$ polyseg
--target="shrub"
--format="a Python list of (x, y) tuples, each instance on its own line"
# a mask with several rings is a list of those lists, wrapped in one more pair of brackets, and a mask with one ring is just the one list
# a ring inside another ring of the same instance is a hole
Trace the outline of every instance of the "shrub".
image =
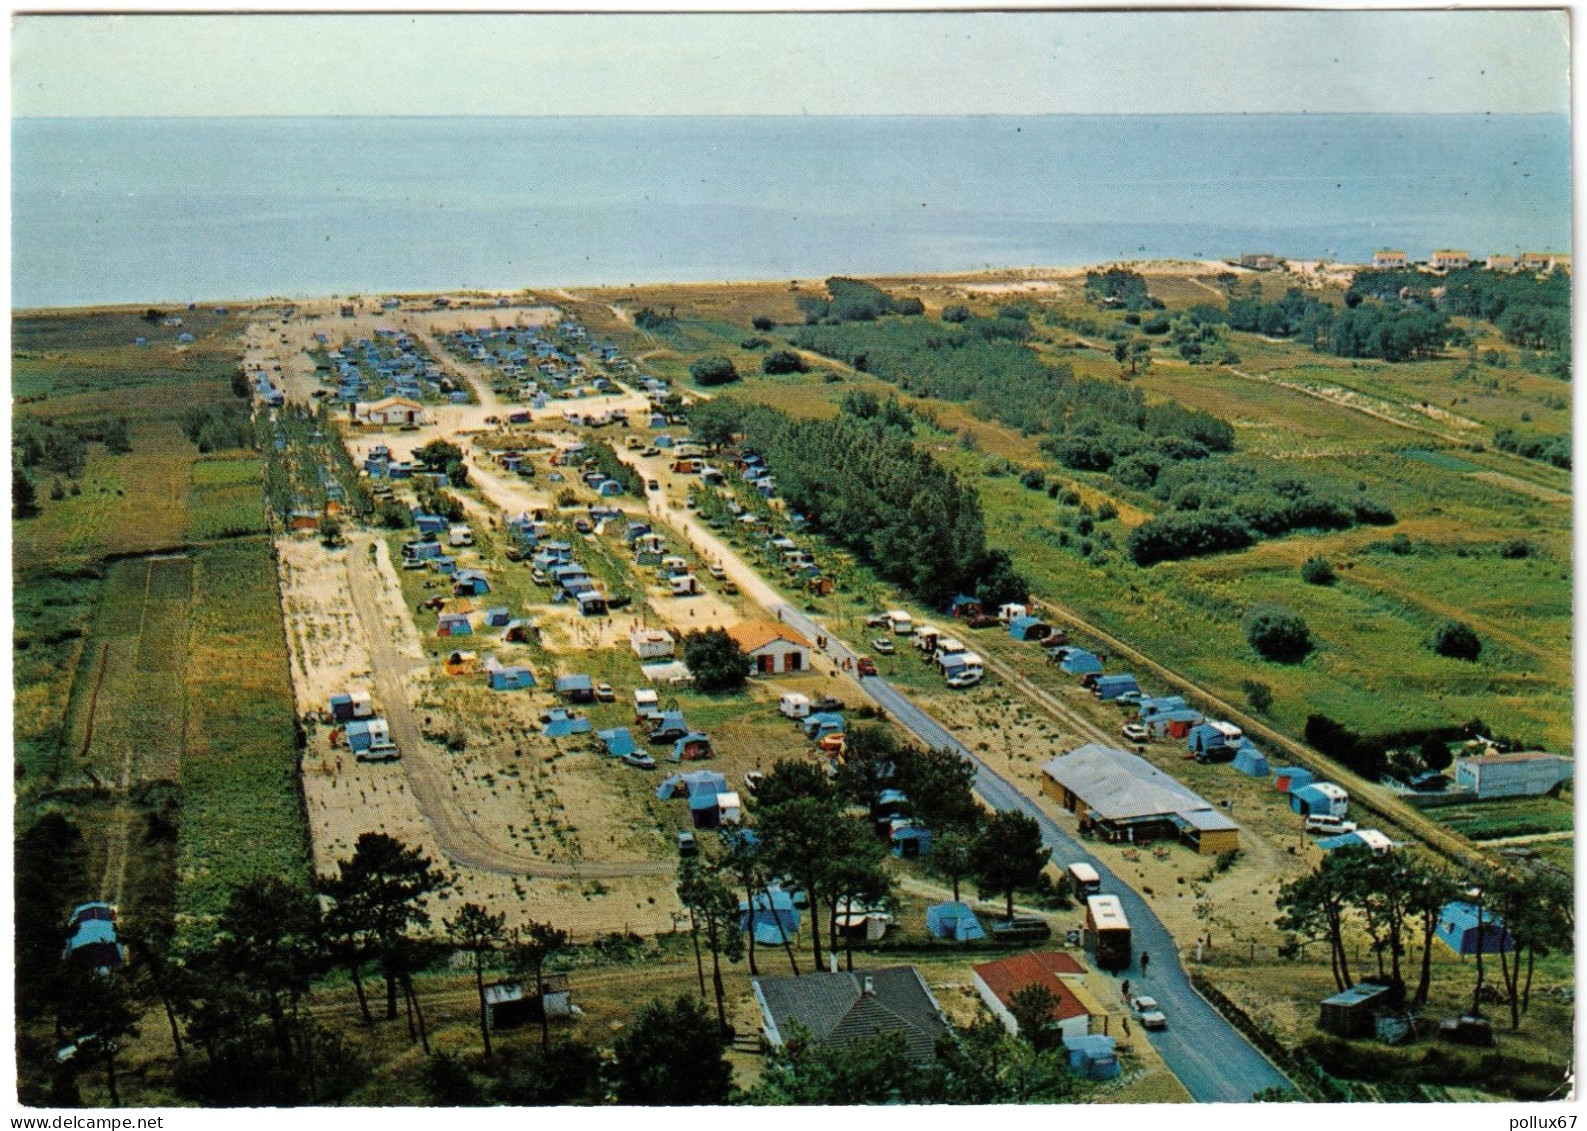
[(1105, 521), (1113, 519), (1119, 515), (1116, 506), (1110, 501), (1103, 501), (1098, 507), (1096, 514), (1097, 521)]
[(1039, 469), (1027, 469), (1021, 474), (1020, 481), (1023, 486), (1032, 490), (1043, 490), (1046, 484), (1044, 473)]
[(956, 304), (944, 307), (941, 314), (941, 321), (952, 323), (961, 323), (966, 322), (971, 318), (971, 313), (967, 306)]
[(1322, 586), (1332, 584), (1337, 578), (1335, 571), (1329, 562), (1324, 557), (1317, 556), (1309, 559), (1302, 565), (1300, 572), (1302, 579), (1309, 584)]
[(683, 638), (683, 658), (694, 677), (694, 684), (697, 689), (708, 693), (737, 691), (743, 687), (751, 667), (751, 662), (731, 636), (721, 629), (710, 629), (703, 631), (690, 633)]
[(1271, 705), (1273, 696), (1270, 686), (1263, 682), (1248, 679), (1242, 681), (1241, 687), (1252, 709), (1260, 713), (1265, 713)]
[(753, 328), (758, 331), (769, 331), (775, 328), (776, 324), (775, 320), (769, 316), (763, 314), (754, 316), (752, 323)]
[(1163, 318), (1154, 318), (1143, 323), (1141, 328), (1144, 333), (1150, 335), (1162, 335), (1167, 333), (1170, 328), (1169, 322)]
[(1523, 539), (1516, 539), (1505, 542), (1500, 548), (1500, 554), (1502, 558), (1513, 560), (1524, 559), (1532, 555), (1534, 550), (1530, 543)]
[(1242, 622), (1247, 641), (1258, 653), (1268, 660), (1284, 663), (1295, 663), (1304, 659), (1316, 646), (1303, 619), (1292, 611), (1277, 605), (1261, 605), (1250, 610)]
[(1462, 622), (1450, 620), (1442, 623), (1436, 628), (1428, 641), (1428, 646), (1440, 655), (1467, 661), (1475, 661), (1479, 658), (1482, 648), (1481, 640), (1470, 626)]
[(801, 373), (807, 371), (807, 366), (803, 358), (798, 354), (788, 350), (777, 350), (767, 355), (762, 362), (762, 371), (769, 375), (774, 375), (790, 373)]
[(690, 374), (698, 384), (704, 386), (712, 386), (730, 383), (739, 380), (739, 375), (730, 359), (719, 357), (706, 357), (698, 360), (690, 365)]

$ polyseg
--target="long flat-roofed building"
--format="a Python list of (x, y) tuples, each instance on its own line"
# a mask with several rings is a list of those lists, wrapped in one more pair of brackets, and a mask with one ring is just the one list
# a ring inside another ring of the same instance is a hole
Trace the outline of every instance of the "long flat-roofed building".
[(1238, 848), (1238, 825), (1223, 812), (1165, 772), (1133, 753), (1091, 742), (1043, 764), (1043, 791), (1081, 818), (1082, 825), (1113, 841), (1159, 839), (1171, 836), (1185, 841), (1200, 853), (1213, 855)]

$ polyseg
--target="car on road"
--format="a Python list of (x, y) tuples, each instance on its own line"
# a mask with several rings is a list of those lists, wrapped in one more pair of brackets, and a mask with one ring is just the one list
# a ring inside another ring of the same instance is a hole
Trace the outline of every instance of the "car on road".
[(1135, 743), (1146, 743), (1149, 738), (1149, 730), (1145, 725), (1137, 722), (1123, 724), (1122, 734), (1125, 739)]
[(877, 638), (870, 642), (874, 651), (880, 654), (889, 655), (894, 654), (895, 650), (895, 646), (891, 640), (887, 638)]
[(679, 855), (683, 857), (690, 857), (697, 856), (699, 852), (698, 843), (693, 833), (688, 831), (680, 831), (677, 835), (677, 844)]
[(596, 697), (599, 701), (606, 702), (612, 702), (615, 698), (615, 694), (610, 684), (606, 682), (601, 682), (596, 685), (595, 692)]
[(1137, 996), (1131, 1000), (1131, 1007), (1143, 1028), (1150, 1030), (1162, 1030), (1167, 1028), (1167, 1020), (1155, 999), (1149, 996)]
[(657, 456), (661, 453), (658, 448), (651, 446), (652, 447), (647, 447), (641, 452), (641, 456), (646, 457), (653, 457)]
[(878, 673), (873, 659), (868, 656), (859, 656), (856, 661), (856, 672), (858, 676), (876, 676)]
[(654, 770), (657, 764), (655, 758), (649, 754), (642, 751), (634, 751), (622, 756), (621, 760), (628, 765), (645, 770)]

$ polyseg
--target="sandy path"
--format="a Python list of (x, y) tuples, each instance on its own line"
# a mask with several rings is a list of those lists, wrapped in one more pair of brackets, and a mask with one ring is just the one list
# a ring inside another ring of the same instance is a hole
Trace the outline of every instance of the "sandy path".
[(398, 655), (375, 594), (398, 591), (399, 583), (382, 548), (378, 567), (366, 549), (376, 541), (363, 534), (350, 539), (346, 559), (350, 590), (369, 645), (375, 686), (382, 701), (392, 738), (402, 752), (400, 763), (426, 817), (446, 855), (456, 864), (484, 871), (542, 877), (593, 878), (670, 875), (675, 870), (671, 861), (553, 863), (500, 847), (471, 821), (459, 802), (454, 799), (448, 772), (436, 747), (424, 739), (414, 716), (404, 684), (414, 662)]

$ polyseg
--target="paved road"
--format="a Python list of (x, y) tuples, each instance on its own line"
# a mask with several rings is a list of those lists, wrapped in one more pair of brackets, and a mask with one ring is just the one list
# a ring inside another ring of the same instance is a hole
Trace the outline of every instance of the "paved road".
[(373, 539), (355, 535), (345, 552), (350, 591), (370, 648), (373, 678), (393, 739), (402, 754), (400, 765), (444, 853), (454, 864), (507, 875), (564, 878), (606, 878), (646, 875), (669, 875), (675, 870), (671, 860), (654, 861), (558, 863), (502, 848), (475, 825), (451, 791), (444, 753), (434, 744), (424, 739), (411, 709), (402, 680), (413, 664), (396, 651), (377, 596), (390, 588), (367, 550)]

